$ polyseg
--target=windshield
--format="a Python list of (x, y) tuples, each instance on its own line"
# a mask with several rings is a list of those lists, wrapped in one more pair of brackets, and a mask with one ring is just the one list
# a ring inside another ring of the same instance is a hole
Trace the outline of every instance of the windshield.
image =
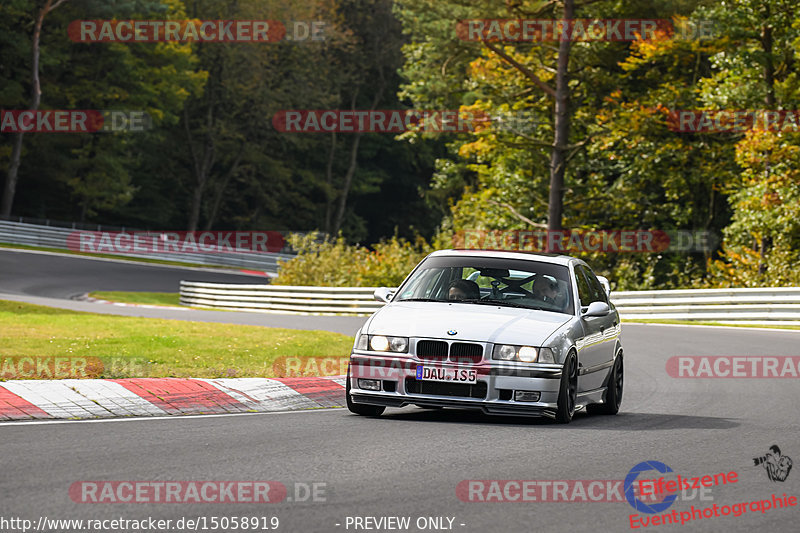
[(569, 269), (565, 266), (529, 260), (513, 260), (494, 258), (468, 257), (437, 257), (426, 259), (399, 289), (394, 301), (430, 301), (453, 302), (474, 305), (495, 305), (536, 309), (568, 314), (574, 314)]

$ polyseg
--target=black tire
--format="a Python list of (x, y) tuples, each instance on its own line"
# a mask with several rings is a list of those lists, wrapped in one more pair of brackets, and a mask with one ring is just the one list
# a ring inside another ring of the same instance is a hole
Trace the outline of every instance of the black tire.
[(555, 418), (556, 422), (566, 424), (571, 421), (575, 412), (575, 407), (577, 396), (577, 383), (578, 367), (576, 357), (574, 353), (570, 353), (567, 357), (563, 368)]
[(385, 407), (364, 404), (360, 404), (352, 402), (350, 394), (351, 388), (349, 367), (348, 366), (346, 385), (346, 403), (349, 411), (355, 414), (363, 416), (369, 416), (376, 417), (381, 415), (385, 411)]
[(619, 412), (619, 408), (621, 404), (624, 385), (624, 366), (622, 352), (617, 356), (610, 375), (604, 404), (594, 404), (587, 406), (587, 410), (590, 414), (609, 415), (615, 415)]

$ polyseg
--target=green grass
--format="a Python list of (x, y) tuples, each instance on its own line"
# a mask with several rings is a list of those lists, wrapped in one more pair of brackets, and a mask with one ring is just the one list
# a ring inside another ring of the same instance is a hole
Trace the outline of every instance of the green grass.
[(707, 321), (666, 320), (654, 319), (623, 319), (622, 322), (627, 323), (641, 323), (664, 324), (689, 325), (699, 325), (748, 328), (766, 328), (775, 329), (800, 330), (800, 325), (794, 326), (795, 325), (746, 324), (731, 324)]
[[(288, 375), (312, 375), (305, 370), (327, 366), (327, 374), (338, 374), (339, 362), (349, 356), (353, 338), (338, 333), (224, 324), (103, 315), (65, 310), (0, 300), (0, 379), (44, 377), (12, 374), (22, 357), (52, 365), (54, 357), (99, 358), (103, 365), (89, 364), (93, 368), (100, 366), (101, 370), (87, 375), (65, 375), (60, 377), (277, 377)], [(301, 372), (287, 374), (284, 357), (290, 357), (294, 368), (301, 367)], [(316, 361), (316, 364), (305, 366), (307, 361)]]
[(171, 306), (180, 306), (180, 298), (179, 293), (149, 292), (113, 291), (96, 291), (88, 294), (93, 298), (110, 301), (124, 303)]
[(201, 268), (207, 268), (231, 270), (241, 270), (237, 267), (210, 265), (194, 263), (153, 259), (133, 256), (84, 252), (58, 248), (4, 243), (0, 243), (0, 248), (6, 248), (50, 252), (73, 255), (101, 258), (130, 261), (145, 263), (158, 264), (174, 266)]

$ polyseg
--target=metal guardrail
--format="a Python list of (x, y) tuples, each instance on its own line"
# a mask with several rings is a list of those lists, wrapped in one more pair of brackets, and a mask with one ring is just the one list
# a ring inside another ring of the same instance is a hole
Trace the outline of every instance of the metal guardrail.
[(611, 293), (612, 301), (617, 307), (623, 319), (640, 319), (710, 321), (730, 323), (800, 324), (800, 287), (777, 287), (773, 288), (706, 289), (655, 291), (634, 291)]
[(367, 316), (385, 304), (373, 300), (374, 288), (287, 286), (260, 284), (228, 284), (182, 281), (180, 285), (180, 303), (184, 305), (231, 310), (294, 314), (348, 315)]
[[(800, 324), (800, 287), (788, 288), (718, 289), (612, 292), (611, 298), (623, 319), (641, 319), (710, 321), (730, 323)], [(384, 305), (373, 300), (374, 287), (352, 288), (262, 285), (238, 285), (181, 281), (180, 300), (183, 305), (234, 310), (281, 313), (367, 316)]]
[[(273, 273), (277, 273), (278, 267), (277, 263), (278, 259), (291, 259), (294, 255), (283, 253), (252, 252), (248, 253), (216, 252), (202, 253), (180, 253), (176, 252), (162, 253), (151, 252), (139, 253), (127, 253), (116, 251), (105, 251), (101, 253), (125, 257), (134, 257), (190, 263), (211, 266), (220, 266), (235, 267)], [(82, 230), (75, 228), (61, 227), (0, 220), (0, 243), (5, 243), (46, 247), (69, 250), (67, 240), (70, 234)]]

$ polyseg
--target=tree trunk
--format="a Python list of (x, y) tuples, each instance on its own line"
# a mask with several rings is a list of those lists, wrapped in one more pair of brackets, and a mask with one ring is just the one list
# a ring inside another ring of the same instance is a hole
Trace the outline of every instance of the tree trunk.
[(2, 203), (2, 207), (0, 207), (0, 216), (5, 217), (10, 217), (18, 178), (18, 170), (20, 165), (23, 140), (24, 133), (20, 131), (15, 135), (9, 168), (5, 184)]
[(336, 138), (336, 132), (331, 132), (331, 144), (326, 169), (326, 183), (328, 188), (326, 192), (326, 208), (324, 224), (324, 230), (327, 235), (332, 235), (332, 229), (333, 207), (335, 198), (333, 195), (333, 165), (335, 157), (337, 139)]
[[(354, 174), (357, 168), (357, 163), (358, 149), (363, 132), (357, 132), (351, 146), (350, 160), (339, 200), (339, 203), (331, 235), (336, 236), (341, 228), (343, 220), (348, 196)], [(385, 83), (382, 69), (379, 69), (379, 74), (380, 82), (379, 87), (374, 96), (371, 106), (369, 110), (374, 111), (380, 101), (385, 87)], [(351, 109), (355, 111), (356, 98), (358, 90), (352, 95), (351, 105)]]
[[(772, 27), (767, 23), (762, 27), (761, 42), (762, 48), (765, 54), (764, 75), (764, 81), (766, 88), (765, 104), (768, 112), (773, 110), (775, 106), (775, 101), (774, 78), (775, 78), (774, 65), (772, 60), (773, 40)], [(764, 275), (768, 268), (766, 257), (766, 252), (771, 246), (771, 237), (768, 235), (762, 235), (759, 248), (759, 262), (758, 271), (760, 275)], [(765, 167), (764, 174), (765, 181), (767, 184), (770, 172), (770, 163), (769, 158), (772, 155), (768, 153), (765, 159)], [(769, 7), (767, 4), (765, 20), (769, 15)], [(769, 194), (768, 188), (764, 194)]]
[(229, 169), (215, 193), (210, 211), (204, 229), (207, 231), (211, 230), (213, 226), (227, 186), (231, 179), (236, 173), (240, 165), (244, 150), (244, 143), (243, 143), (233, 163)]
[(190, 214), (187, 231), (192, 232), (196, 231), (199, 223), (199, 214), (203, 193), (203, 188), (197, 185), (192, 192), (192, 201), (190, 209)]
[[(68, 0), (58, 0), (54, 6), (52, 0), (47, 0), (37, 16), (32, 41), (32, 53), (31, 76), (32, 81), (30, 110), (37, 111), (40, 104), (41, 94), (39, 71), (40, 43), (43, 23), (45, 16), (51, 11)], [(18, 180), (18, 171), (20, 166), (24, 132), (20, 131), (16, 134), (13, 147), (3, 195), (2, 204), (0, 208), (0, 216), (6, 217), (10, 216)]]
[(215, 161), (215, 143), (212, 132), (214, 111), (210, 104), (207, 113), (206, 136), (205, 149), (202, 154), (202, 162), (201, 156), (195, 148), (190, 130), (188, 111), (184, 107), (184, 120), (187, 137), (194, 168), (195, 180), (195, 186), (192, 192), (192, 199), (187, 229), (187, 231), (196, 231), (199, 225), (200, 211), (203, 195), (207, 184), (208, 178)]
[[(556, 78), (554, 117), (554, 141), (551, 153), (548, 216), (548, 231), (560, 231), (563, 227), (563, 198), (564, 182), (570, 125), (569, 96), (569, 57), (571, 46), (571, 41), (562, 37), (559, 43)], [(562, 19), (569, 20), (574, 17), (574, 0), (564, 0), (564, 6)]]
[(357, 165), (357, 161), (358, 149), (362, 133), (360, 132), (355, 134), (355, 138), (351, 146), (350, 159), (343, 186), (340, 196), (339, 203), (333, 228), (331, 233), (333, 236), (337, 235), (342, 225), (347, 199)]

